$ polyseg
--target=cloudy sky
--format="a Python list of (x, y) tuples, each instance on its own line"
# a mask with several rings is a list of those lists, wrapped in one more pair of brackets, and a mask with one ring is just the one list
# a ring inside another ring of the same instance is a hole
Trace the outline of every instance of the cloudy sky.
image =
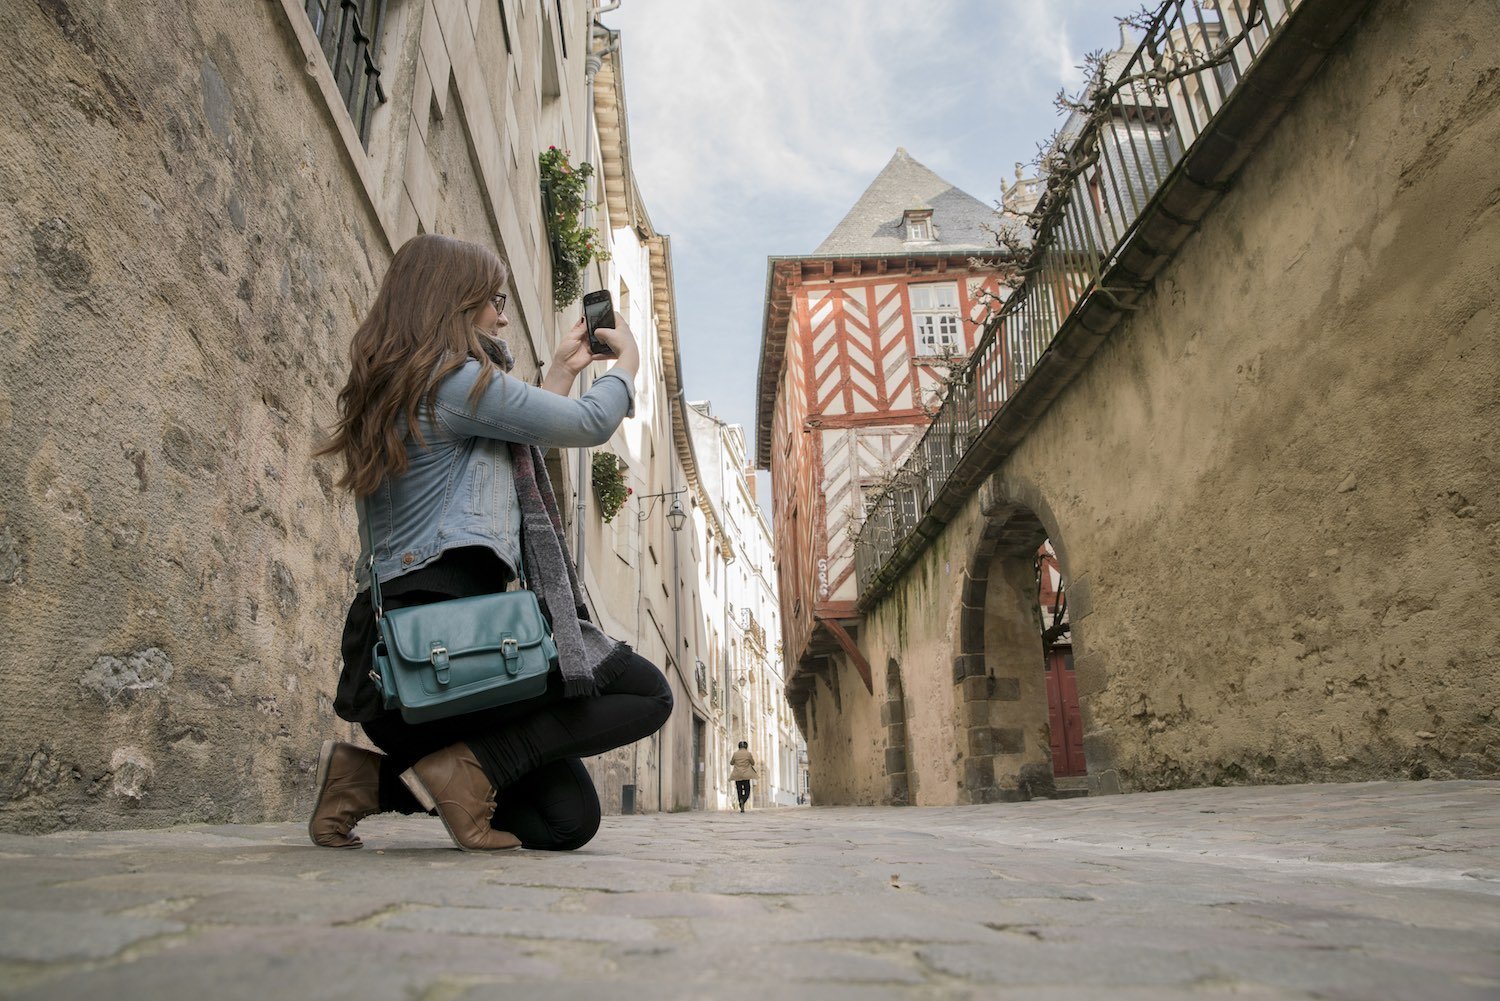
[(1059, 120), (1051, 101), (1058, 88), (1078, 89), (1083, 52), (1119, 45), (1116, 17), (1138, 8), (1141, 0), (626, 0), (602, 21), (621, 32), (631, 146), (638, 182), (655, 228), (672, 236), (684, 377), (689, 399), (711, 399), (717, 416), (745, 426), (754, 451), (754, 400), (767, 256), (811, 252), (836, 225), (898, 148), (985, 203), (997, 200), (1017, 161), (1028, 161)]

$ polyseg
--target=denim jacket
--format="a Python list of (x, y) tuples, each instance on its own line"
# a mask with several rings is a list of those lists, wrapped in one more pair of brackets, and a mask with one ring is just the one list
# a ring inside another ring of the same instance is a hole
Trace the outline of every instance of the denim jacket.
[(509, 442), (562, 447), (594, 446), (605, 442), (634, 407), (632, 382), (619, 373), (608, 371), (579, 398), (563, 397), (497, 372), (475, 406), (467, 399), (482, 366), (472, 359), (440, 384), (432, 415), (424, 404), (418, 418), (425, 446), (406, 435), (409, 468), (401, 477), (388, 477), (358, 505), (361, 552), (356, 572), (361, 590), (368, 587), (369, 538), (374, 535), (376, 570), (382, 583), (421, 568), (451, 549), (467, 546), (487, 546), (513, 568), (518, 568), (520, 519)]

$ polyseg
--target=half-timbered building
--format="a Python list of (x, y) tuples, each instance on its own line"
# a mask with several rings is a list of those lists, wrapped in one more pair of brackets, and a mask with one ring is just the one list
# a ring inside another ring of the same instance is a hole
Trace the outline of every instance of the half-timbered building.
[(985, 319), (1004, 294), (1001, 256), (993, 233), (1001, 221), (995, 211), (898, 150), (836, 228), (811, 254), (769, 258), (758, 391), (756, 464), (772, 473), (775, 533), (788, 697), (805, 732), (809, 726), (802, 709), (813, 681), (832, 655), (847, 658), (869, 688), (871, 670), (857, 649), (853, 539), (864, 516), (866, 499), (879, 491), (920, 436), (944, 396), (950, 374), (975, 347)]

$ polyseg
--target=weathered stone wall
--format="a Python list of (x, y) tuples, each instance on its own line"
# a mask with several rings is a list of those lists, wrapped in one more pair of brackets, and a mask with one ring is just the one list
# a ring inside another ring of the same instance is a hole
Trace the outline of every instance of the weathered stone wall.
[(1494, 775), (1500, 770), (1500, 397), (1500, 193), (1492, 157), (1500, 136), (1500, 27), (1487, 4), (1434, 5), (1394, 0), (1374, 5), (1161, 280), (1154, 298), (1125, 327), (1014, 457), (1049, 499), (1077, 578), (1088, 577), (1093, 613), (1078, 620), (1087, 758), (1104, 785), (1135, 789), (1217, 782)]
[[(1500, 269), (1500, 186), (1492, 159), (1500, 140), (1500, 30), (1491, 5), (1379, 1), (1365, 14), (1160, 279), (1145, 306), (1127, 319), (997, 473), (989, 496), (1029, 504), (1062, 549), (1063, 571), (1073, 585), (1072, 613), (1091, 782), (1102, 792), (1232, 782), (1493, 776), (1500, 772)], [(874, 664), (899, 654), (887, 622), (901, 603), (948, 622), (954, 598), (931, 593), (926, 572), (915, 567), (873, 614), (861, 643)], [(960, 790), (946, 758), (916, 756), (923, 802), (955, 802)], [(943, 535), (955, 552), (978, 544), (977, 497)], [(904, 667), (908, 707), (920, 682), (909, 647)], [(932, 682), (925, 697), (942, 713), (945, 685)], [(812, 768), (858, 771), (818, 754)], [(961, 649), (949, 630), (945, 653)]]
[[(41, 1), (8, 5), (0, 57), (5, 93), (15, 96), (0, 134), (0, 373), (0, 631), (8, 696), (0, 710), (0, 827), (29, 830), (293, 816), (307, 805), (308, 770), (323, 737), (352, 735), (330, 709), (355, 544), (351, 506), (333, 484), (336, 466), (309, 458), (344, 376), (346, 346), (398, 239), (426, 223), (479, 240), (488, 236), (516, 264), (517, 329), (550, 344), (544, 270), (530, 265), (537, 243), (534, 199), (496, 205), (495, 191), (535, 191), (534, 139), (541, 117), (570, 118), (567, 96), (543, 98), (535, 51), (504, 61), (497, 5), (439, 3), (447, 38), (490, 53), (449, 73), (430, 5), (391, 3), (384, 69), (392, 102), (380, 111), (368, 161), (352, 159), (295, 30), (299, 10), (277, 3), (178, 5)], [(507, 172), (498, 188), (500, 118), (468, 122), (483, 96), (509, 112)], [(422, 159), (403, 156), (419, 134), (433, 139)], [(418, 85), (429, 71), (441, 78), (438, 102)], [(465, 108), (446, 98), (448, 85), (463, 87)], [(548, 37), (522, 20), (521, 41)]]
[[(808, 712), (809, 775), (815, 803), (876, 803), (892, 799), (886, 776), (905, 766), (908, 803), (923, 805), (951, 803), (962, 776), (958, 771), (961, 705), (953, 697), (951, 678), (960, 604), (958, 585), (965, 567), (954, 558), (954, 546), (978, 521), (977, 504), (924, 553), (889, 598), (866, 617), (857, 640), (870, 659), (875, 690), (872, 697), (856, 670), (841, 656), (829, 658), (829, 667), (818, 674)], [(893, 701), (887, 667), (895, 659), (902, 684), (900, 701), (905, 713), (902, 752), (897, 761), (886, 758), (895, 743), (888, 704)]]

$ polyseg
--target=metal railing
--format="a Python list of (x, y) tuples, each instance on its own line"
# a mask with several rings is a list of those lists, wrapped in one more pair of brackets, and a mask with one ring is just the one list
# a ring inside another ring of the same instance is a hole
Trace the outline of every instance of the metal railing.
[(381, 81), (381, 71), (374, 58), (373, 50), (378, 48), (381, 28), (384, 21), (386, 0), (305, 0), (305, 9), (314, 31), (319, 37), (325, 56), (362, 143), (368, 146), (371, 120), (375, 106), (386, 102), (387, 96)]
[(1074, 115), (1062, 132), (1069, 182), (1050, 185), (1043, 204), (1050, 207), (1037, 231), (1023, 281), (989, 322), (974, 353), (954, 375), (943, 404), (910, 455), (867, 509), (854, 548), (858, 592), (863, 596), (871, 582), (913, 532), (969, 448), (1009, 402), (1044, 355), (1076, 305), (1101, 288), (1100, 279), (1130, 246), (1142, 213), (1301, 0), (1165, 0), (1133, 54), (1117, 53), (1106, 64), (1106, 78), (1115, 90), (1099, 115)]

